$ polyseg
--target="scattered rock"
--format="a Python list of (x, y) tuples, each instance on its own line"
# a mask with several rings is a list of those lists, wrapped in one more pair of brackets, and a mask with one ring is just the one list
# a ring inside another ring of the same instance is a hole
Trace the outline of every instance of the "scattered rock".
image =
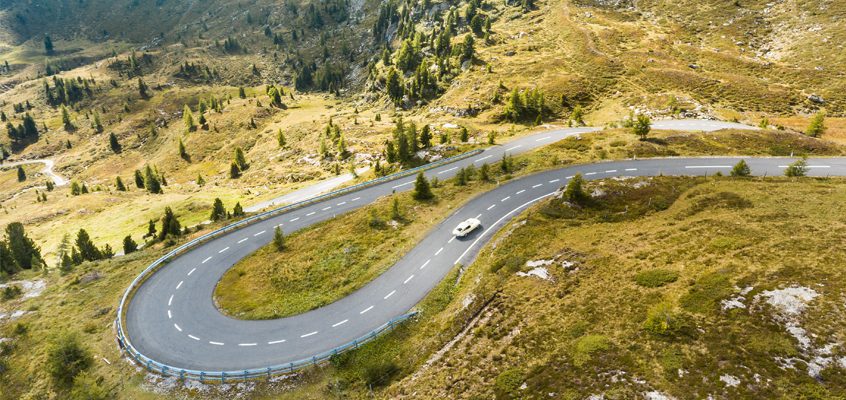
[(540, 267), (529, 270), (528, 272), (517, 272), (516, 275), (522, 277), (535, 276), (541, 279), (546, 280), (550, 280), (550, 277), (547, 268), (543, 267)]
[(98, 271), (93, 271), (91, 272), (86, 274), (80, 278), (80, 283), (85, 284), (98, 280), (102, 278)]
[(25, 299), (34, 298), (40, 296), (46, 288), (46, 280), (34, 280), (32, 281), (14, 281), (3, 284), (0, 284), (0, 290), (10, 286), (16, 286), (20, 287), (23, 293), (22, 298)]
[(673, 400), (674, 398), (664, 393), (657, 391), (652, 391), (644, 393), (644, 399), (649, 400)]
[(726, 375), (721, 375), (719, 379), (720, 381), (724, 382), (727, 387), (737, 387), (740, 383), (740, 379), (732, 375), (724, 374)]
[(822, 97), (816, 94), (810, 94), (812, 95), (808, 96), (808, 100), (816, 104), (825, 104), (826, 102)]

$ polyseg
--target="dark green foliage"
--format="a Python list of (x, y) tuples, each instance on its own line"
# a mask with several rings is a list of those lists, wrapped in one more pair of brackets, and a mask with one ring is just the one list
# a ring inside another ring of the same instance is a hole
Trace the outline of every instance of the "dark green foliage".
[[(31, 238), (27, 236), (23, 225), (18, 222), (13, 222), (6, 226), (6, 243), (11, 256), (18, 268), (25, 269), (36, 268), (42, 264), (41, 259), (40, 249)], [(0, 254), (0, 262), (5, 262), (9, 260), (2, 260), (4, 255)], [(38, 261), (37, 265), (32, 261)]]
[(404, 92), (403, 85), (400, 77), (398, 72), (392, 67), (388, 72), (386, 84), (386, 90), (389, 97), (395, 104), (399, 104), (402, 99)]
[(141, 98), (145, 99), (149, 97), (148, 89), (149, 91), (149, 89), (146, 83), (139, 77), (137, 81), (138, 85), (139, 94)]
[(474, 48), (475, 44), (475, 40), (471, 34), (467, 34), (464, 38), (462, 45), (462, 52), (461, 61), (472, 61), (475, 56), (475, 50)]
[(210, 221), (218, 221), (226, 218), (226, 210), (224, 206), (222, 201), (218, 198), (216, 198), (213, 204), (213, 208), (210, 217)]
[(496, 378), (494, 384), (494, 392), (497, 399), (508, 399), (519, 398), (519, 388), (524, 383), (525, 379), (522, 371), (516, 368), (509, 368), (499, 374)]
[(131, 235), (127, 235), (123, 240), (123, 251), (125, 255), (137, 251), (138, 247), (137, 243), (132, 239)]
[(631, 126), (632, 133), (639, 137), (641, 140), (645, 140), (647, 136), (651, 130), (651, 121), (649, 117), (643, 114), (638, 114), (636, 118), (632, 123), (632, 128)]
[(39, 132), (36, 123), (29, 113), (26, 113), (23, 118), (21, 123), (17, 127), (10, 122), (7, 122), (6, 127), (8, 137), (12, 140), (13, 147), (21, 147), (34, 142), (38, 140), (39, 136)]
[(233, 217), (241, 217), (245, 215), (245, 213), (241, 205), (240, 206), (240, 202), (236, 202), (236, 204), (233, 209), (232, 213)]
[(235, 179), (239, 178), (241, 175), (241, 170), (238, 166), (238, 165), (234, 160), (230, 165), (230, 178)]
[(75, 242), (76, 248), (82, 261), (96, 261), (104, 258), (104, 255), (102, 251), (96, 247), (85, 229), (80, 229)]
[(158, 239), (161, 241), (170, 236), (178, 237), (182, 234), (182, 230), (181, 225), (177, 218), (170, 207), (166, 207), (165, 210), (164, 215), (161, 219), (161, 229), (159, 230)]
[(415, 187), (413, 197), (417, 200), (426, 200), (433, 199), (434, 195), (431, 190), (430, 185), (423, 172), (419, 172), (416, 179), (415, 183)]
[(579, 205), (586, 205), (591, 197), (584, 191), (583, 184), (584, 186), (584, 180), (581, 174), (576, 174), (568, 183), (565, 189), (563, 196), (564, 199), (572, 204)]
[(163, 193), (162, 186), (160, 179), (157, 175), (153, 170), (151, 166), (147, 165), (145, 169), (144, 178), (144, 186), (149, 193), (155, 194), (159, 194)]
[(141, 189), (145, 188), (145, 184), (143, 175), (142, 175), (141, 171), (136, 169), (134, 173), (134, 177), (135, 183), (137, 188)]
[(731, 176), (736, 177), (746, 177), (751, 175), (751, 171), (749, 165), (744, 161), (746, 160), (742, 160), (735, 164), (730, 173)]
[(45, 34), (43, 41), (45, 52), (48, 55), (53, 55), (54, 53), (54, 45), (50, 36), (50, 35)]
[(274, 231), (274, 238), (273, 242), (276, 249), (281, 252), (285, 249), (285, 239), (284, 234), (282, 230), (279, 226), (277, 226)]
[(638, 285), (649, 288), (654, 288), (663, 286), (675, 282), (678, 278), (678, 273), (673, 271), (658, 268), (640, 272), (635, 277), (635, 281)]
[(462, 143), (466, 143), (469, 139), (469, 134), (467, 128), (462, 126), (460, 132), (460, 140)]
[(119, 142), (115, 134), (110, 132), (109, 137), (109, 141), (110, 149), (115, 153), (119, 153), (122, 151), (122, 147)]
[(249, 165), (246, 160), (243, 150), (239, 147), (236, 147), (234, 155), (234, 163), (239, 167), (239, 171), (243, 171), (249, 168)]
[(18, 182), (24, 182), (27, 178), (25, 170), (24, 170), (22, 165), (18, 165), (20, 166), (17, 166), (17, 178)]
[(115, 180), (116, 190), (121, 191), (127, 191), (127, 189), (120, 176), (117, 176)]
[(188, 161), (190, 162), (191, 158), (189, 154), (188, 154), (185, 146), (181, 138), (180, 138), (178, 142), (178, 151), (180, 156), (183, 160)]
[(430, 128), (429, 124), (425, 124), (421, 130), (419, 140), (421, 147), (425, 149), (431, 147), (431, 141), (432, 137)]
[(807, 175), (808, 166), (807, 168), (807, 162), (805, 158), (803, 158), (792, 163), (788, 165), (783, 174), (788, 177), (803, 177)]
[(45, 366), (46, 370), (56, 383), (65, 387), (70, 386), (78, 375), (92, 366), (93, 360), (88, 351), (76, 335), (67, 333), (63, 333), (51, 340), (47, 350), (46, 364)]
[(825, 125), (825, 112), (819, 112), (812, 117), (811, 121), (806, 131), (806, 135), (813, 137), (819, 137), (826, 133), (827, 129)]
[(717, 310), (720, 301), (729, 296), (734, 292), (733, 286), (729, 279), (729, 276), (724, 273), (718, 272), (707, 274), (698, 278), (690, 288), (688, 292), (680, 298), (680, 305), (686, 310), (697, 313), (706, 313)]
[(544, 117), (546, 110), (544, 95), (539, 89), (528, 90), (521, 92), (514, 88), (507, 100), (503, 113), (503, 118), (512, 122), (535, 121)]

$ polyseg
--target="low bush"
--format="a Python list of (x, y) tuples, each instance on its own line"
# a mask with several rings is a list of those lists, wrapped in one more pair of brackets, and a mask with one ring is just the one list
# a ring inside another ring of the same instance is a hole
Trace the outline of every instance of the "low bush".
[(679, 276), (677, 272), (664, 269), (654, 269), (640, 272), (635, 277), (635, 282), (640, 286), (650, 288), (655, 288), (664, 286), (677, 280)]

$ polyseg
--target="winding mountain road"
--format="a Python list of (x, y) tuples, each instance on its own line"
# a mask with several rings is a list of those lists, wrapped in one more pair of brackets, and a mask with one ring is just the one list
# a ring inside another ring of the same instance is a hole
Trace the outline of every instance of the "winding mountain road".
[[(128, 338), (135, 349), (151, 359), (174, 368), (208, 371), (238, 371), (263, 368), (300, 360), (350, 342), (393, 318), (406, 313), (425, 297), (456, 264), (470, 264), (482, 247), (502, 225), (530, 205), (553, 194), (578, 172), (588, 180), (620, 176), (695, 175), (727, 173), (740, 157), (629, 160), (574, 166), (540, 173), (512, 180), (475, 198), (448, 216), (413, 249), (387, 271), (354, 293), (329, 305), (289, 318), (253, 321), (237, 320), (221, 314), (212, 301), (214, 288), (223, 274), (237, 262), (272, 241), (274, 227), (280, 226), (287, 232), (295, 231), (369, 204), (383, 196), (413, 188), (414, 176), (401, 178), (306, 206), (253, 224), (206, 242), (172, 260), (142, 283), (126, 305), (125, 325)], [(428, 170), (427, 177), (450, 178), (460, 167), (498, 161), (504, 153), (517, 154), (575, 135), (597, 130), (592, 128), (574, 128), (547, 131), (520, 138), (509, 143), (492, 147), (473, 157)], [(746, 158), (754, 175), (781, 175), (791, 158)], [(809, 159), (809, 175), (846, 175), (846, 158)], [(450, 233), (458, 223), (472, 217), (480, 219), (483, 226), (464, 238), (456, 238)], [(738, 128), (735, 124), (721, 125), (715, 121), (686, 121), (686, 130), (716, 130), (725, 127)], [(652, 127), (672, 130), (657, 122)]]

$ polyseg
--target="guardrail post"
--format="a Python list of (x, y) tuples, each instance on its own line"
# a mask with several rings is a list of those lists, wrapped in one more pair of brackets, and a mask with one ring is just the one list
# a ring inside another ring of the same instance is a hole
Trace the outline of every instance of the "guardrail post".
[(312, 359), (312, 364), (317, 364), (317, 360), (316, 356), (313, 356)]
[(200, 382), (203, 383), (204, 383), (204, 380), (205, 372), (201, 371), (200, 374)]
[(271, 377), (271, 369), (269, 366), (267, 369), (267, 378), (270, 379)]
[(168, 376), (167, 374), (167, 370), (168, 370), (167, 366), (164, 366), (163, 364), (162, 369), (162, 375), (167, 376)]
[(184, 370), (180, 370), (180, 372), (179, 376), (181, 381), (184, 381), (185, 380), (184, 376), (185, 372)]
[(246, 370), (244, 370), (244, 381), (246, 382), (248, 378), (248, 371)]
[(290, 372), (292, 373), (294, 371), (294, 367), (293, 363), (294, 362), (290, 363)]
[(224, 372), (222, 372), (221, 375), (221, 383), (224, 384), (225, 384), (226, 373)]
[(358, 348), (358, 344), (357, 340), (354, 340), (353, 342), (354, 348), (358, 349), (356, 348)]
[(149, 359), (146, 364), (147, 369), (150, 373), (151, 371), (152, 373), (151, 362)]

